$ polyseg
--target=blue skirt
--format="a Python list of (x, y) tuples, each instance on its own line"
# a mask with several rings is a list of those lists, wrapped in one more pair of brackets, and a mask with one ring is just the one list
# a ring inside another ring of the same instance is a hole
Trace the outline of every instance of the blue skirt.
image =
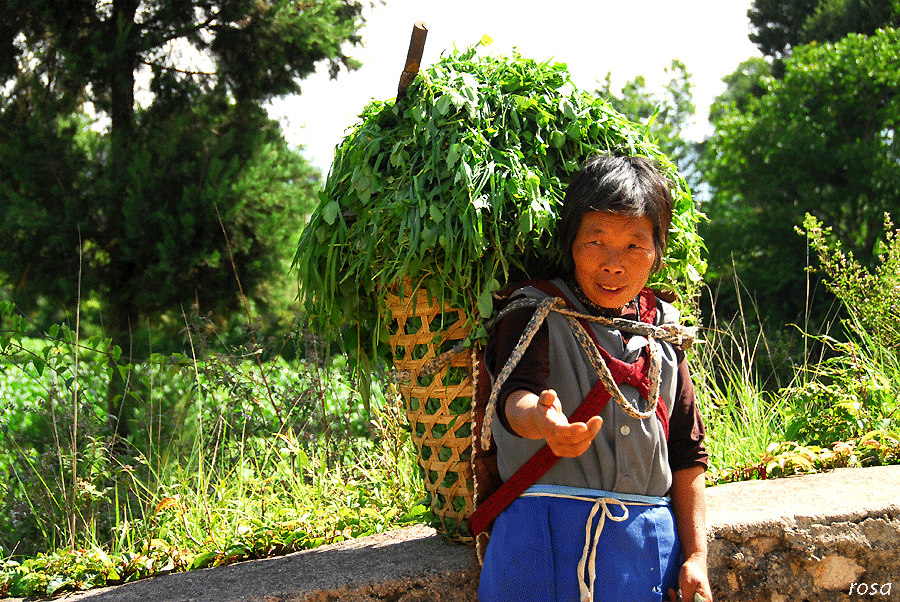
[[(668, 599), (668, 589), (676, 589), (682, 559), (672, 511), (666, 498), (648, 498), (600, 491), (550, 486), (534, 486), (512, 503), (496, 520), (486, 551), (480, 579), (479, 602), (577, 602), (584, 597), (590, 599), (588, 588), (593, 591), (593, 602), (657, 602)], [(573, 495), (585, 499), (571, 499), (560, 495)], [(585, 534), (590, 519), (590, 534)]]

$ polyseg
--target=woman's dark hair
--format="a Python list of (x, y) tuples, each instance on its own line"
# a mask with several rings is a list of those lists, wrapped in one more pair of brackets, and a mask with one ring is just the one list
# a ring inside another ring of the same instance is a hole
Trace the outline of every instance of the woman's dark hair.
[(637, 217), (648, 217), (652, 223), (656, 256), (653, 271), (658, 269), (664, 256), (673, 210), (673, 202), (667, 181), (653, 162), (646, 158), (615, 155), (598, 155), (588, 159), (579, 172), (574, 175), (566, 191), (560, 217), (557, 223), (556, 234), (557, 253), (565, 273), (572, 273), (574, 269), (572, 247), (584, 215), (595, 211)]

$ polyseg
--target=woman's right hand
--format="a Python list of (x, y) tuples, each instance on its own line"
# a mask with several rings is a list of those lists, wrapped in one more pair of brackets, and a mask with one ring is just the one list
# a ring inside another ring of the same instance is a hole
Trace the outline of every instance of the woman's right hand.
[(524, 390), (516, 391), (508, 396), (506, 412), (509, 424), (520, 436), (531, 439), (544, 439), (554, 454), (560, 457), (578, 457), (586, 451), (602, 426), (602, 418), (595, 416), (584, 422), (570, 423), (563, 412), (557, 393), (552, 388), (541, 392), (540, 396)]

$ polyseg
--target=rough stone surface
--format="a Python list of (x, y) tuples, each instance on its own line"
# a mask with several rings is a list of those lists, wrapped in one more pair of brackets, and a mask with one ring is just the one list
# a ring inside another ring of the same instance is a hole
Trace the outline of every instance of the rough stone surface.
[[(785, 479), (728, 484), (707, 490), (710, 551), (710, 571), (716, 602), (823, 602), (853, 600), (900, 601), (900, 466), (859, 469), (841, 469), (826, 473)], [(122, 586), (69, 595), (66, 602), (388, 602), (476, 602), (479, 569), (472, 547), (445, 543), (430, 527), (414, 527), (272, 559), (252, 561), (230, 566), (153, 578)]]
[(863, 469), (842, 469), (827, 473), (777, 480), (728, 484), (708, 490), (708, 516), (710, 547), (710, 570), (716, 601), (767, 602), (796, 601), (823, 602), (859, 599), (900, 600), (900, 466)]

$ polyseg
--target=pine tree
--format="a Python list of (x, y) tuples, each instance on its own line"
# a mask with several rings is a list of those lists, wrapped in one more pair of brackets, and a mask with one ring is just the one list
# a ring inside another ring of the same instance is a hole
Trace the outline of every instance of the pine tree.
[[(239, 286), (251, 297), (273, 270), (282, 268), (284, 251), (296, 237), (302, 205), (313, 196), (317, 175), (285, 142), (279, 128), (265, 113), (264, 103), (275, 97), (300, 92), (300, 81), (325, 61), (333, 75), (358, 65), (344, 53), (345, 44), (360, 42), (361, 4), (351, 0), (284, 1), (236, 0), (6, 0), (0, 12), (0, 236), (0, 272), (15, 289), (17, 299), (49, 298), (71, 307), (80, 296), (94, 295), (99, 302), (101, 324), (113, 343), (132, 356), (131, 335), (142, 320), (191, 306), (226, 312), (239, 306)], [(114, 370), (109, 394), (111, 422), (119, 435), (127, 432), (121, 415), (126, 384), (120, 370)]]

